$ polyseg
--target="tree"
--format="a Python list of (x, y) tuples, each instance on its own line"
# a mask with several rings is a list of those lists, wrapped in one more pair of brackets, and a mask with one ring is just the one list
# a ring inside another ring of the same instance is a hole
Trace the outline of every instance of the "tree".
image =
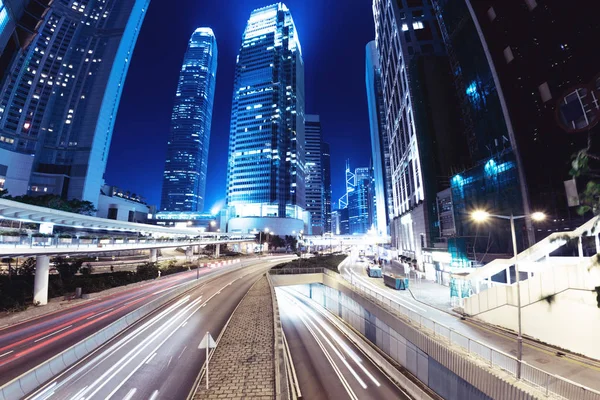
[(572, 156), (571, 168), (570, 173), (574, 179), (585, 182), (585, 189), (579, 193), (579, 199), (580, 205), (577, 210), (578, 214), (583, 215), (589, 211), (596, 215), (600, 214), (600, 185), (597, 181), (600, 177), (600, 156), (591, 153), (591, 135), (588, 135), (588, 146)]
[(80, 269), (83, 264), (83, 260), (77, 260), (77, 259), (70, 261), (68, 259), (61, 257), (54, 257), (52, 261), (62, 280), (69, 280), (73, 278), (77, 273)]
[(30, 257), (23, 262), (21, 264), (16, 270), (16, 274), (23, 276), (30, 276), (34, 275), (36, 265), (36, 261), (34, 258)]
[(269, 235), (269, 239), (268, 241), (270, 246), (276, 249), (279, 248), (283, 247), (287, 244), (286, 243), (280, 236), (277, 236)]
[(0, 198), (11, 199), (11, 197), (7, 188), (4, 188), (0, 189)]
[(291, 251), (295, 252), (297, 249), (297, 240), (294, 236), (288, 235), (286, 235), (284, 239), (285, 241), (286, 246), (290, 248)]
[(152, 262), (148, 262), (141, 265), (137, 266), (136, 271), (139, 277), (145, 280), (148, 279), (152, 279), (157, 277), (158, 275), (159, 268), (157, 263)]

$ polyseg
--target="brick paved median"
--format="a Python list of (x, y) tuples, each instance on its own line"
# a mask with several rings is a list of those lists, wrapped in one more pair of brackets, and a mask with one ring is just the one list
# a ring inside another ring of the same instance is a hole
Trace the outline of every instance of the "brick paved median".
[(274, 330), (272, 298), (267, 278), (263, 277), (253, 286), (237, 308), (216, 349), (209, 364), (209, 379), (210, 389), (206, 391), (205, 378), (200, 382), (200, 386), (193, 399), (242, 399), (247, 400), (251, 399), (264, 400), (275, 398)]

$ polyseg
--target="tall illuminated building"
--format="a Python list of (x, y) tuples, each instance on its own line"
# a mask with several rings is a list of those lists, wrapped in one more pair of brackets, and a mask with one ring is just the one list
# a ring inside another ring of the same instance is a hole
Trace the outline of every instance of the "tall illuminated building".
[(325, 142), (321, 142), (322, 156), (321, 163), (322, 167), (323, 183), (324, 193), (323, 202), (324, 224), (324, 233), (333, 233), (332, 220), (332, 199), (331, 176), (331, 162), (330, 145)]
[(323, 175), (322, 156), (323, 153), (320, 117), (317, 115), (306, 115), (305, 126), (305, 140), (306, 144), (305, 151), (306, 178), (305, 176), (306, 200), (306, 209), (311, 215), (312, 235), (320, 235), (324, 233), (324, 200), (325, 192)]
[(374, 186), (373, 190), (376, 200), (374, 219), (376, 232), (380, 235), (389, 235), (389, 215), (393, 206), (390, 158), (389, 138), (386, 133), (385, 121), (386, 121), (384, 97), (381, 73), (381, 67), (375, 41), (367, 43), (366, 52), (366, 84), (369, 113), (371, 146), (373, 164)]
[(227, 185), (228, 231), (237, 232), (268, 228), (278, 234), (293, 234), (310, 226), (305, 209), (305, 176), (304, 67), (299, 37), (290, 11), (282, 2), (252, 11), (243, 35), (236, 66), (231, 118)]
[(215, 90), (218, 52), (216, 40), (213, 31), (209, 28), (198, 28), (191, 36), (180, 73), (172, 114), (172, 120), (163, 180), (161, 203), (161, 211), (178, 212), (201, 212), (204, 206), (208, 155)]
[(54, 0), (45, 16), (38, 32), (25, 51), (12, 62), (0, 92), (0, 168), (10, 193), (14, 195), (29, 194), (54, 194), (69, 198), (77, 198), (97, 204), (101, 187), (120, 99), (136, 41), (149, 4), (151, 0)]
[(389, 153), (392, 195), (392, 209), (390, 213), (390, 228), (393, 246), (399, 250), (400, 255), (413, 260), (421, 270), (425, 269), (423, 250), (432, 247), (439, 236), (437, 194), (450, 186), (451, 173), (464, 164), (468, 153), (466, 142), (460, 130), (459, 112), (445, 47), (439, 29), (437, 19), (430, 0), (372, 0), (376, 35), (376, 47), (379, 55), (385, 119), (385, 134), (389, 140)]

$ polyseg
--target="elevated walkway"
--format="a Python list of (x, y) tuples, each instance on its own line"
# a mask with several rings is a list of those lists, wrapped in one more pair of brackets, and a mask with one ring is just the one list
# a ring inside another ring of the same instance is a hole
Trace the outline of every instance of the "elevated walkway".
[[(600, 329), (600, 309), (597, 303), (595, 287), (600, 286), (600, 265), (597, 258), (600, 245), (598, 234), (599, 222), (598, 217), (594, 217), (576, 230), (563, 233), (555, 233), (519, 254), (517, 258), (520, 273), (520, 288), (522, 329), (523, 335), (557, 347), (595, 359), (600, 361), (600, 348), (597, 344), (597, 333)], [(463, 286), (468, 297), (461, 299), (461, 306), (456, 310), (490, 324), (514, 331), (518, 331), (518, 291), (516, 282), (499, 283), (491, 281), (491, 277), (505, 270), (510, 278), (509, 270), (515, 263), (514, 258), (503, 260), (496, 260), (468, 274), (453, 274), (454, 278), (464, 280)], [(577, 257), (558, 257), (550, 254), (574, 239), (578, 245)], [(582, 241), (584, 237), (593, 237), (596, 246), (595, 255), (591, 257), (584, 257)]]

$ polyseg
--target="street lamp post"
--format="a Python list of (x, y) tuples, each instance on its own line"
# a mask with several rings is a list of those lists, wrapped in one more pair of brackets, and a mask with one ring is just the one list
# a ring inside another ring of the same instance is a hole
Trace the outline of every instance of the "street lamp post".
[(522, 326), (521, 299), (520, 286), (520, 275), (518, 263), (518, 253), (516, 240), (515, 225), (514, 221), (517, 219), (531, 218), (535, 221), (541, 221), (545, 219), (545, 214), (541, 212), (535, 212), (529, 215), (524, 215), (514, 216), (511, 212), (510, 216), (491, 214), (483, 210), (476, 210), (471, 215), (476, 222), (483, 222), (492, 217), (495, 218), (509, 220), (511, 229), (511, 235), (514, 257), (514, 262), (516, 279), (517, 293), (518, 322), (517, 351), (517, 357), (518, 361), (517, 366), (517, 379), (521, 379), (521, 368), (523, 347)]

